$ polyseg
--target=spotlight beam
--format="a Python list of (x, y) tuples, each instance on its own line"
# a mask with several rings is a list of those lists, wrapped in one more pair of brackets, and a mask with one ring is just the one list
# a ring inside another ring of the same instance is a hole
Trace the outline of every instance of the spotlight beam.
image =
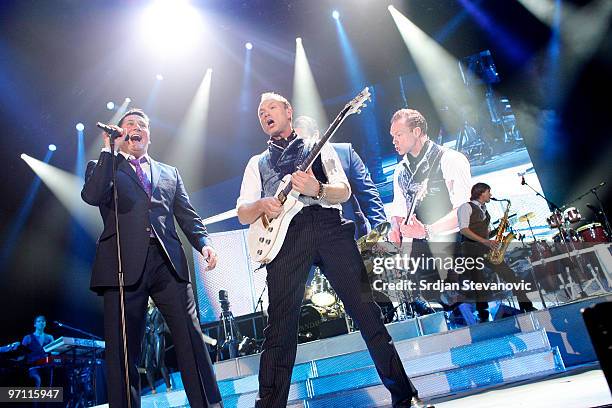
[[(470, 104), (470, 98), (460, 76), (458, 65), (458, 60), (449, 53), (433, 39), (426, 34), (393, 6), (389, 6), (389, 10), (398, 29), (408, 49), (412, 56), (426, 88), (437, 108), (447, 106), (456, 112), (460, 112), (462, 107)], [(444, 115), (441, 119), (449, 130), (452, 125)]]
[(34, 172), (51, 191), (71, 214), (95, 240), (102, 231), (102, 225), (98, 210), (94, 207), (88, 205), (81, 200), (80, 195), (83, 185), (83, 179), (70, 173), (55, 167), (43, 161), (38, 160), (23, 153), (22, 158), (30, 167)]
[[(41, 184), (41, 177), (36, 177), (32, 182), (18, 213), (14, 218), (10, 225), (4, 233), (5, 241), (0, 249), (0, 266), (4, 267), (8, 259), (12, 254), (18, 240), (19, 235), (31, 212), (37, 194)], [(43, 163), (48, 163), (50, 160), (54, 152), (48, 149)], [(22, 158), (26, 155), (22, 154)]]
[(294, 67), (293, 92), (292, 102), (294, 111), (293, 116), (294, 118), (301, 115), (305, 115), (313, 117), (319, 125), (320, 129), (327, 129), (329, 123), (323, 107), (320, 95), (309, 64), (308, 60), (301, 38), (296, 38), (296, 51)]
[(177, 141), (174, 145), (174, 149), (170, 152), (169, 162), (176, 165), (181, 164), (181, 175), (186, 184), (193, 185), (201, 176), (203, 168), (202, 161), (203, 152), (205, 147), (208, 118), (212, 80), (212, 69), (208, 68), (195, 94), (178, 130)]

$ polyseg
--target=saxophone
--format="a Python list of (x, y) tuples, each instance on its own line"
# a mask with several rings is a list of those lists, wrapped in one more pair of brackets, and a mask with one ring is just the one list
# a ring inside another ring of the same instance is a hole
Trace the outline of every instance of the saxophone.
[(509, 222), (508, 217), (511, 204), (510, 200), (507, 200), (508, 203), (504, 214), (500, 221), (500, 224), (497, 231), (496, 235), (495, 240), (498, 244), (498, 249), (491, 249), (484, 257), (491, 263), (497, 265), (501, 264), (504, 260), (504, 256), (509, 244), (515, 237), (514, 233), (510, 232), (504, 236), (504, 232), (505, 233), (509, 226)]

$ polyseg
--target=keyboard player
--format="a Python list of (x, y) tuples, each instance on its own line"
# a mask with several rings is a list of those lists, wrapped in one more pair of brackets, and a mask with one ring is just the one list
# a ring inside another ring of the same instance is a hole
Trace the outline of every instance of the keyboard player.
[[(41, 315), (34, 318), (34, 332), (25, 336), (21, 343), (26, 351), (26, 363), (31, 364), (46, 357), (47, 353), (43, 350), (45, 346), (53, 341), (53, 336), (44, 332), (46, 325), (46, 317)], [(29, 377), (33, 380), (36, 387), (40, 387), (42, 384), (42, 376), (47, 371), (53, 369), (48, 367), (36, 367), (34, 366), (29, 368), (28, 373)], [(52, 374), (49, 372), (49, 384), (45, 384), (51, 387), (50, 380)]]

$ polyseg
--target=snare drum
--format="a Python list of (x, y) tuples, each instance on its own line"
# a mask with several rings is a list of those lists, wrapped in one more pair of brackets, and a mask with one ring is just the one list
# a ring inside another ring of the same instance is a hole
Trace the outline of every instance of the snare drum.
[(599, 223), (593, 223), (582, 226), (576, 230), (584, 242), (608, 242), (609, 240), (602, 225)]
[(550, 228), (553, 229), (560, 227), (563, 223), (563, 214), (558, 211), (554, 211), (546, 220)]
[(573, 207), (569, 207), (565, 210), (564, 215), (564, 219), (571, 223), (576, 223), (580, 221), (581, 221), (582, 217), (580, 213), (577, 208)]

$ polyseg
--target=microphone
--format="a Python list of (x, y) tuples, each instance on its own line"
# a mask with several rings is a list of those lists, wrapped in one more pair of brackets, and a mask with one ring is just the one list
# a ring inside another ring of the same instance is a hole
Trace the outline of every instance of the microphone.
[(54, 324), (59, 327), (63, 327), (65, 325), (59, 321), (55, 320), (54, 322), (53, 320), (53, 324)]
[[(108, 134), (114, 139), (118, 138), (123, 136), (123, 132), (118, 131), (110, 126), (102, 123), (101, 122), (97, 122), (96, 126), (101, 129)], [(125, 141), (129, 141), (129, 135), (125, 135)]]
[(525, 185), (526, 183), (524, 175), (522, 175), (521, 178), (521, 185)]

